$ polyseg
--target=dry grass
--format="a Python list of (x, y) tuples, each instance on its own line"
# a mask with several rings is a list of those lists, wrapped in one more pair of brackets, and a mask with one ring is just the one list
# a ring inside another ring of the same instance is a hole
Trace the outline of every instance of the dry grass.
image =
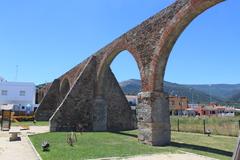
[(182, 133), (183, 132), (204, 133), (204, 122), (203, 122), (205, 119), (205, 128), (206, 130), (210, 130), (212, 134), (220, 135), (233, 136), (238, 136), (239, 132), (239, 123), (240, 117), (181, 117), (173, 116), (175, 117), (171, 117), (171, 128), (173, 131), (177, 131), (178, 129), (177, 122), (179, 118), (179, 129)]

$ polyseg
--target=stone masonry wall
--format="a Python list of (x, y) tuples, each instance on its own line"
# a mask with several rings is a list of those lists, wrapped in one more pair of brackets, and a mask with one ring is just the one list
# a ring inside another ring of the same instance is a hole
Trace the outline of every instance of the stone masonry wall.
[[(99, 99), (95, 95), (96, 68), (96, 61), (94, 56), (88, 63), (76, 82), (73, 87), (60, 106), (53, 115), (50, 120), (50, 131), (78, 131), (84, 129), (85, 131), (100, 130), (109, 130), (114, 131), (134, 129), (136, 126), (135, 121), (136, 123), (135, 117), (129, 106), (124, 94), (121, 89), (114, 75), (109, 68), (105, 75), (104, 94), (99, 101), (103, 101), (105, 106), (95, 106), (95, 102)], [(102, 108), (102, 107), (106, 107), (106, 111)], [(95, 123), (98, 126), (94, 126)]]
[(134, 113), (131, 109), (125, 96), (119, 85), (117, 80), (112, 72), (110, 68), (109, 68), (105, 74), (104, 79), (104, 96), (106, 101), (108, 105), (107, 114), (107, 129), (113, 131), (128, 130), (137, 128), (136, 127), (136, 118)]
[(51, 85), (47, 93), (44, 98), (41, 102), (40, 106), (38, 108), (35, 113), (35, 119), (39, 121), (48, 121), (49, 119), (55, 111), (57, 107), (60, 103), (61, 101), (61, 97), (59, 91), (60, 81), (59, 79), (55, 79)]
[(84, 127), (84, 130), (92, 130), (92, 112), (93, 100), (94, 94), (95, 80), (94, 76), (96, 75), (96, 62), (93, 57), (89, 61), (78, 78), (71, 90), (67, 95), (63, 102), (62, 103), (57, 109), (53, 115), (50, 119), (50, 131), (81, 131)]
[[(77, 73), (79, 75), (85, 66), (88, 59), (78, 65), (68, 72), (67, 71), (68, 74), (64, 76), (59, 77), (59, 78), (54, 80), (54, 81), (48, 89), (46, 94), (42, 100), (38, 108), (35, 113), (35, 119), (39, 121), (48, 121), (55, 111), (57, 109), (64, 99), (69, 90), (73, 85), (76, 80)], [(65, 80), (69, 80), (70, 84), (69, 83), (70, 86), (65, 88), (63, 87), (62, 87), (65, 81)], [(64, 88), (64, 91), (63, 90), (62, 88)]]
[(41, 102), (44, 98), (48, 91), (51, 86), (51, 83), (45, 83), (47, 84), (42, 84), (42, 86), (37, 86), (36, 95), (36, 104), (40, 104)]

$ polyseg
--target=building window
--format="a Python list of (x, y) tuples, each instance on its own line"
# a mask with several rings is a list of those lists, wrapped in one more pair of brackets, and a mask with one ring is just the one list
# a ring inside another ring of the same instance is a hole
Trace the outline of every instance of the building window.
[(7, 90), (2, 90), (1, 93), (2, 94), (0, 95), (7, 96), (8, 92)]
[(26, 92), (24, 91), (20, 91), (19, 95), (21, 96), (25, 96), (26, 94)]

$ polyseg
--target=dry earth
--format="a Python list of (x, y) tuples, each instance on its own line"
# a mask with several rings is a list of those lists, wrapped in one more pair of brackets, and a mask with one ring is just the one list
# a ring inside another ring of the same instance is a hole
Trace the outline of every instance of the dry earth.
[(161, 154), (145, 155), (138, 156), (126, 158), (115, 157), (107, 158), (101, 158), (96, 160), (217, 160), (212, 158), (211, 158), (190, 153), (184, 153), (182, 154)]
[[(0, 131), (0, 160), (37, 160), (39, 159), (31, 145), (28, 139), (27, 135), (41, 133), (48, 132), (49, 128), (48, 130), (49, 127), (45, 126), (37, 127), (32, 126), (34, 127), (30, 127), (30, 130), (27, 130), (21, 131), (21, 136), (20, 134), (21, 140), (22, 141), (16, 141), (10, 142), (9, 139), (10, 136), (8, 132), (6, 132)], [(13, 127), (11, 128), (15, 130), (20, 129), (20, 127)]]

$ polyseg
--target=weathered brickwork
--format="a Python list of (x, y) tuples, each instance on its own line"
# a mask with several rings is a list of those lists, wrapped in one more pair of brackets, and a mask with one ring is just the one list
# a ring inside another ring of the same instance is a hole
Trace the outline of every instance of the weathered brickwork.
[(94, 94), (95, 79), (90, 75), (94, 75), (96, 71), (96, 61), (92, 57), (87, 64), (85, 66), (82, 72), (77, 79), (70, 92), (66, 95), (65, 99), (56, 110), (55, 112), (50, 119), (50, 131), (80, 131), (83, 129), (88, 131), (93, 129), (92, 115), (91, 115), (93, 108), (92, 109), (93, 103), (92, 98), (93, 100)]
[[(192, 20), (207, 9), (223, 1), (224, 0), (178, 0), (165, 9), (145, 21), (136, 27), (121, 36), (94, 54), (94, 66), (88, 59), (83, 62), (85, 65), (80, 64), (59, 78), (58, 90), (53, 87), (49, 89), (49, 93), (45, 97), (36, 115), (45, 115), (46, 109), (52, 110), (57, 109), (50, 120), (52, 131), (60, 131), (71, 130), (80, 125), (86, 129), (95, 131), (102, 130), (110, 130), (129, 129), (134, 126), (134, 117), (130, 116), (132, 111), (126, 107), (127, 102), (116, 81), (109, 68), (110, 64), (121, 51), (128, 50), (133, 56), (137, 62), (142, 82), (142, 93), (139, 94), (139, 104), (137, 108), (137, 113), (138, 127), (140, 131), (139, 136), (139, 140), (152, 145), (166, 145), (170, 143), (170, 130), (169, 109), (167, 100), (163, 92), (163, 82), (165, 70), (169, 55), (176, 41), (182, 32), (189, 24)], [(125, 117), (129, 122), (129, 125), (124, 119)], [(122, 105), (121, 109), (118, 108), (120, 103)], [(50, 111), (49, 113), (46, 117), (50, 116)]]
[[(76, 80), (76, 76), (77, 74), (79, 75), (85, 66), (87, 61), (86, 59), (85, 61), (75, 67), (62, 76), (57, 79), (54, 80), (53, 83), (51, 83), (47, 93), (46, 94), (40, 104), (35, 114), (35, 119), (41, 121), (45, 121), (49, 120), (59, 105), (61, 104), (65, 97), (67, 93), (73, 85), (74, 81)], [(44, 92), (46, 91), (44, 90), (43, 90)], [(38, 92), (41, 93), (41, 92), (42, 91)]]
[(49, 120), (49, 119), (55, 111), (57, 107), (60, 103), (61, 102), (61, 98), (59, 92), (60, 81), (57, 79), (55, 79), (52, 83), (45, 96), (37, 110), (35, 114), (35, 119), (39, 121), (45, 121)]
[(51, 85), (51, 83), (45, 83), (47, 84), (43, 84), (37, 87), (36, 96), (36, 104), (40, 104), (42, 100), (43, 100), (49, 89)]
[(134, 129), (135, 125), (134, 123), (135, 121), (132, 112), (124, 95), (118, 83), (110, 69), (106, 72), (104, 77), (105, 79), (104, 86), (105, 88), (102, 96), (95, 97), (95, 93), (96, 69), (96, 58), (92, 57), (86, 65), (75, 83), (70, 91), (66, 96), (64, 101), (62, 103), (57, 109), (53, 115), (50, 120), (50, 131), (82, 131), (80, 130), (88, 131), (103, 131), (107, 130), (114, 131)]
[(135, 129), (136, 127), (136, 118), (134, 113), (129, 106), (126, 98), (114, 75), (110, 69), (109, 68), (105, 74), (103, 87), (104, 98), (106, 101), (108, 106), (107, 111), (107, 129), (113, 131), (126, 130)]

